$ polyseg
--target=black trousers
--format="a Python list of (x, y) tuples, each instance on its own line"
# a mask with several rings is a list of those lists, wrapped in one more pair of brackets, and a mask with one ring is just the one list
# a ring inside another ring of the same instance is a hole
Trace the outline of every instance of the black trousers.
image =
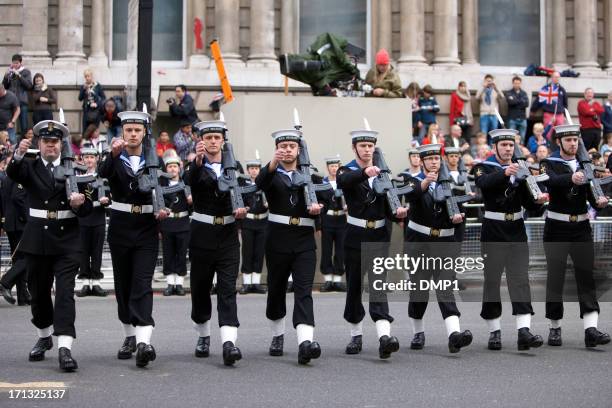
[(11, 267), (0, 280), (0, 282), (5, 288), (10, 289), (17, 284), (17, 295), (19, 299), (24, 295), (25, 290), (27, 287), (27, 279), (26, 264), (24, 254), (20, 251), (16, 250), (17, 246), (21, 239), (22, 231), (17, 231), (11, 232), (7, 231), (6, 233), (8, 238), (11, 254), (13, 254), (12, 259), (12, 265)]
[(265, 228), (258, 229), (242, 228), (241, 233), (242, 244), (241, 246), (242, 258), (241, 273), (262, 273), (265, 250)]
[(340, 227), (323, 227), (321, 231), (321, 254), (320, 269), (322, 274), (326, 274), (343, 275), (345, 271), (344, 260), (344, 243), (346, 232), (346, 226)]
[[(445, 284), (456, 279), (456, 275), (454, 270), (450, 270), (433, 268), (421, 268), (410, 276), (410, 280), (416, 283), (415, 289), (410, 292), (410, 299), (408, 309), (408, 316), (415, 319), (422, 319), (428, 306), (429, 298), (429, 289), (421, 289), (421, 282), (432, 282)], [(442, 253), (444, 257), (451, 257), (456, 259), (460, 254), (460, 242), (456, 242), (454, 236), (451, 241), (445, 242), (409, 242), (405, 244), (406, 253), (413, 258), (417, 258), (423, 255), (426, 257), (440, 257)], [(459, 316), (461, 315), (457, 307), (452, 287), (448, 288), (435, 289), (439, 308), (444, 319), (450, 316)]]
[(583, 140), (585, 147), (587, 151), (593, 148), (599, 150), (599, 145), (601, 138), (602, 130), (597, 128), (590, 128), (586, 129), (581, 129), (581, 136)]
[(98, 226), (80, 226), (80, 235), (82, 244), (82, 248), (80, 270), (78, 277), (80, 279), (100, 280), (105, 276), (101, 272), (101, 267), (105, 233), (105, 225), (100, 225)]
[[(347, 292), (344, 313), (344, 319), (350, 323), (356, 324), (362, 321), (365, 316), (365, 310), (362, 303), (362, 296), (363, 290), (362, 283), (365, 273), (362, 269), (361, 251), (353, 248), (345, 247), (345, 257)], [(393, 322), (394, 318), (390, 316), (388, 304), (386, 300), (386, 295), (382, 293), (376, 293), (376, 301), (369, 300), (369, 314), (373, 321), (386, 320)], [(372, 290), (369, 297), (373, 296)]]
[(180, 276), (186, 276), (187, 270), (187, 253), (189, 245), (189, 239), (190, 233), (188, 230), (183, 232), (162, 232), (163, 267), (163, 274), (165, 275), (176, 274)]
[(547, 264), (546, 309), (546, 318), (556, 320), (562, 319), (564, 314), (563, 293), (568, 255), (572, 260), (579, 301), (580, 317), (587, 313), (600, 310), (596, 296), (596, 285), (593, 277), (594, 259), (594, 245), (592, 241), (591, 230), (588, 221), (573, 225), (563, 222), (559, 222), (547, 219), (544, 231), (544, 247)]
[[(60, 255), (41, 255), (25, 254), (25, 259), (28, 276), (28, 284), (32, 298), (31, 300), (32, 322), (36, 328), (42, 329), (53, 325), (54, 329), (53, 336), (65, 335), (76, 338), (75, 323), (75, 305), (74, 296), (75, 278), (79, 267), (80, 253), (76, 252)], [(55, 304), (53, 304), (51, 292), (55, 278)]]
[(289, 275), (293, 277), (294, 300), (293, 319), (293, 326), (295, 327), (300, 324), (315, 326), (313, 308), (312, 289), (316, 265), (316, 254), (315, 249), (296, 253), (281, 253), (267, 249), (266, 253), (267, 277), (268, 293), (267, 298), (266, 317), (271, 320), (277, 320), (286, 316), (286, 292)]
[(484, 260), (484, 283), (483, 302), (480, 317), (488, 320), (500, 317), (502, 312), (502, 306), (500, 294), (501, 277), (505, 270), (509, 293), (512, 304), (512, 315), (527, 314), (533, 314), (533, 309), (531, 303), (530, 287), (528, 277), (529, 253), (527, 242), (488, 243), (486, 242), (481, 244)]
[(122, 245), (110, 244), (110, 248), (112, 260), (115, 290), (118, 307), (118, 318), (124, 324), (130, 324), (136, 326), (147, 326), (155, 324), (152, 316), (153, 300), (152, 281), (158, 254), (158, 246), (155, 240), (140, 246), (127, 247)]
[(239, 265), (239, 245), (232, 246), (218, 250), (207, 250), (190, 247), (191, 271), (191, 293), (192, 307), (191, 318), (197, 324), (202, 324), (210, 320), (212, 307), (211, 298), (211, 291), (214, 274), (217, 273), (217, 307), (219, 326), (231, 326), (238, 327), (239, 323), (237, 315), (236, 294), (236, 283)]

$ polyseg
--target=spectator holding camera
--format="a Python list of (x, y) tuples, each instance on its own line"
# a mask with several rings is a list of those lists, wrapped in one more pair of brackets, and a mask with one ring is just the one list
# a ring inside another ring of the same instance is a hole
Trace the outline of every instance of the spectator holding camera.
[(587, 151), (593, 149), (597, 150), (601, 141), (601, 136), (602, 126), (601, 117), (604, 112), (604, 109), (601, 104), (594, 100), (594, 92), (592, 88), (586, 88), (584, 92), (584, 99), (580, 100), (578, 104), (578, 111), (581, 128), (581, 135)]
[(526, 139), (527, 124), (526, 115), (526, 110), (529, 106), (529, 99), (527, 93), (521, 88), (522, 80), (519, 76), (515, 76), (512, 80), (513, 88), (504, 92), (508, 107), (508, 128), (517, 130), (521, 137), (521, 143), (525, 145)]
[(365, 80), (366, 83), (372, 86), (373, 90), (370, 96), (376, 97), (395, 98), (399, 98), (403, 96), (403, 92), (400, 78), (394, 70), (390, 63), (390, 57), (388, 53), (385, 49), (380, 49), (376, 55), (376, 66), (368, 71)]
[(0, 85), (0, 130), (5, 130), (8, 132), (10, 143), (15, 146), (16, 142), (15, 124), (20, 112), (20, 104), (18, 98), (10, 91), (5, 89), (4, 85)]
[(53, 106), (57, 100), (56, 92), (45, 83), (44, 76), (40, 73), (36, 73), (34, 76), (34, 85), (30, 93), (30, 105), (33, 110), (33, 125), (35, 125), (39, 122), (45, 120), (53, 120), (53, 112), (52, 114)]
[(476, 97), (480, 104), (480, 130), (486, 134), (490, 131), (498, 128), (498, 119), (495, 112), (499, 110), (499, 101), (504, 98), (504, 94), (499, 91), (494, 81), (494, 77), (490, 74), (487, 74), (484, 78), (483, 87), (477, 91)]
[(165, 101), (168, 103), (171, 116), (177, 118), (180, 123), (187, 122), (191, 125), (198, 121), (199, 121), (195, 107), (193, 98), (187, 93), (187, 89), (185, 85), (179, 85), (175, 87), (175, 92), (176, 98), (169, 98)]
[[(28, 112), (29, 92), (32, 88), (32, 78), (30, 70), (29, 70), (22, 65), (22, 57), (18, 54), (12, 55), (12, 62), (5, 74), (2, 82), (5, 88), (13, 93), (18, 99), (20, 106), (19, 120), (20, 134), (23, 134), (28, 127)], [(17, 142), (10, 139), (13, 143)]]
[(94, 80), (92, 69), (85, 69), (83, 73), (85, 81), (80, 90), (78, 100), (83, 102), (83, 120), (82, 125), (83, 132), (91, 124), (98, 126), (100, 122), (100, 108), (105, 100), (106, 98), (104, 91), (101, 85)]

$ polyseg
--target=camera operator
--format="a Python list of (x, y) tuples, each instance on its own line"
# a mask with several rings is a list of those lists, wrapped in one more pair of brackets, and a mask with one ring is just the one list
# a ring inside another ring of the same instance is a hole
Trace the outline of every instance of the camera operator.
[(398, 75), (394, 70), (390, 63), (390, 57), (388, 53), (385, 49), (380, 49), (376, 55), (376, 67), (370, 69), (366, 76), (365, 82), (372, 86), (373, 90), (371, 96), (377, 97), (394, 98), (403, 97), (403, 90), (401, 85), (401, 81)]
[[(31, 72), (22, 65), (22, 57), (18, 54), (12, 55), (12, 62), (5, 74), (2, 82), (5, 88), (13, 93), (18, 98), (20, 106), (19, 123), (20, 128), (19, 130), (22, 135), (28, 127), (28, 94), (33, 85)], [(11, 139), (11, 143), (16, 143), (16, 140)]]
[(166, 101), (169, 105), (170, 113), (172, 117), (177, 118), (179, 123), (186, 122), (192, 124), (199, 121), (195, 107), (193, 98), (187, 93), (187, 89), (185, 85), (176, 85), (175, 90), (176, 98), (170, 97)]

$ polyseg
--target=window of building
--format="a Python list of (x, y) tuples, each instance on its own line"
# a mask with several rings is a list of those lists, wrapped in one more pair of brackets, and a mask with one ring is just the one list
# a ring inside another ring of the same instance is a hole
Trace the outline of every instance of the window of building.
[[(153, 30), (152, 53), (153, 61), (183, 61), (184, 49), (184, 0), (165, 0), (163, 1), (155, 1), (153, 9)], [(127, 57), (128, 13), (128, 5), (129, 1), (123, 0), (113, 0), (112, 7), (112, 59), (115, 61), (125, 61)]]
[[(345, 38), (351, 43), (365, 50), (366, 55), (370, 55), (370, 33), (369, 14), (370, 0), (305, 0), (299, 2), (299, 46), (300, 52), (305, 52), (314, 41), (318, 35), (327, 32), (339, 35)], [(361, 64), (367, 61), (360, 61)]]
[(539, 64), (543, 59), (541, 47), (543, 43), (541, 25), (541, 11), (544, 0), (537, 1), (529, 0), (488, 0), (478, 2), (479, 61), (482, 66), (525, 66), (532, 63)]

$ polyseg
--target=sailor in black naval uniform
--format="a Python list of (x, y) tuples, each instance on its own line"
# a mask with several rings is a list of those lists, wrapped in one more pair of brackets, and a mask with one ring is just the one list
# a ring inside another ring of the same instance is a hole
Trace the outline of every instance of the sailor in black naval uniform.
[(346, 292), (346, 285), (342, 283), (341, 278), (345, 271), (344, 262), (344, 243), (346, 231), (346, 205), (342, 191), (337, 186), (336, 175), (341, 163), (340, 156), (325, 158), (328, 174), (323, 180), (324, 183), (330, 183), (333, 187), (334, 191), (334, 195), (326, 212), (321, 215), (321, 255), (320, 270), (324, 277), (324, 283), (320, 290), (324, 292), (336, 291), (341, 292)]
[[(267, 292), (261, 285), (261, 274), (263, 267), (265, 247), (265, 235), (268, 213), (268, 206), (264, 192), (258, 191), (249, 195), (248, 200), (248, 212), (240, 227), (242, 243), (241, 245), (242, 253), (242, 261), (241, 270), (243, 278), (243, 285), (240, 292), (242, 294), (255, 293), (262, 294)], [(245, 163), (248, 179), (244, 181), (247, 185), (254, 184), (261, 168), (261, 160), (252, 160)]]
[(154, 214), (152, 202), (152, 192), (142, 192), (138, 187), (138, 178), (149, 171), (145, 166), (144, 140), (147, 125), (152, 119), (146, 112), (132, 111), (118, 113), (122, 123), (123, 136), (112, 140), (110, 153), (105, 154), (98, 167), (98, 176), (108, 179), (112, 200), (108, 236), (108, 240), (112, 261), (115, 291), (118, 308), (118, 316), (123, 326), (125, 339), (117, 354), (118, 359), (130, 359), (136, 351), (136, 365), (143, 368), (156, 358), (156, 352), (151, 343), (151, 336), (155, 323), (152, 316), (153, 300), (152, 281), (158, 254), (158, 221), (167, 217), (168, 213), (166, 209), (160, 209), (158, 213)]
[(408, 153), (409, 167), (402, 172), (397, 175), (405, 180), (403, 181), (408, 181), (409, 176), (415, 177), (421, 173), (421, 167), (422, 163), (420, 157), (419, 152), (416, 147), (408, 149)]
[[(40, 157), (35, 160), (23, 159), (32, 142), (28, 139), (22, 139), (7, 169), (7, 175), (26, 189), (27, 201), (30, 207), (28, 220), (18, 248), (25, 256), (29, 287), (32, 297), (31, 305), (33, 318), (32, 323), (36, 326), (39, 339), (30, 353), (29, 361), (39, 361), (44, 359), (46, 351), (53, 347), (52, 334), (58, 336), (59, 362), (60, 370), (69, 371), (77, 370), (77, 362), (71, 357), (71, 347), (76, 334), (74, 323), (75, 315), (74, 287), (80, 261), (79, 227), (76, 217), (88, 215), (92, 208), (91, 200), (81, 193), (74, 193), (68, 198), (65, 183), (55, 177), (54, 172), (62, 164), (60, 154), (63, 138), (70, 138), (69, 129), (60, 122), (47, 120), (38, 123), (34, 128), (34, 133), (40, 137)], [(55, 305), (50, 294), (55, 280)]]
[(489, 350), (500, 350), (502, 346), (501, 338), (500, 319), (502, 308), (500, 297), (501, 277), (505, 269), (512, 306), (512, 313), (516, 318), (518, 333), (517, 345), (519, 350), (527, 350), (532, 347), (540, 347), (543, 343), (543, 338), (530, 332), (531, 317), (533, 313), (528, 275), (529, 254), (522, 208), (537, 209), (547, 200), (547, 194), (541, 194), (537, 201), (533, 200), (525, 182), (516, 180), (516, 175), (519, 168), (518, 164), (512, 162), (516, 131), (511, 129), (498, 129), (489, 132), (494, 149), (495, 154), (485, 161), (477, 164), (474, 168), (476, 186), (481, 189), (485, 211), (481, 232), (482, 252), (484, 259), (484, 287), (481, 317), (486, 320), (490, 334), (488, 345)]
[(611, 342), (609, 334), (600, 332), (597, 328), (600, 310), (596, 296), (596, 284), (593, 277), (594, 259), (594, 247), (591, 229), (587, 212), (587, 199), (593, 208), (605, 208), (609, 202), (605, 195), (596, 200), (590, 190), (576, 158), (580, 136), (580, 125), (567, 124), (554, 127), (554, 136), (561, 148), (542, 162), (540, 167), (550, 178), (545, 182), (550, 198), (544, 229), (544, 245), (548, 271), (547, 286), (546, 318), (550, 319), (551, 326), (547, 344), (554, 346), (562, 346), (561, 325), (564, 311), (563, 304), (563, 292), (568, 254), (572, 259), (579, 301), (580, 312), (585, 332), (585, 347), (593, 347)]
[(292, 177), (297, 171), (297, 160), (302, 133), (298, 130), (278, 130), (272, 134), (276, 147), (273, 158), (267, 165), (262, 168), (256, 180), (257, 187), (264, 192), (268, 201), (269, 212), (266, 236), (266, 258), (268, 291), (266, 313), (274, 335), (268, 352), (273, 356), (283, 356), (286, 308), (286, 289), (289, 276), (293, 275), (294, 304), (293, 313), (293, 325), (296, 329), (299, 347), (298, 364), (305, 364), (320, 357), (321, 351), (319, 343), (314, 341), (314, 321), (312, 289), (316, 265), (315, 219), (325, 207), (320, 202), (307, 209), (303, 187), (292, 184)]
[[(166, 277), (167, 287), (163, 292), (164, 296), (178, 295), (185, 296), (184, 281), (187, 271), (187, 258), (190, 230), (190, 206), (192, 202), (192, 197), (189, 190), (185, 190), (165, 196), (165, 204), (170, 211), (169, 217), (160, 222), (160, 229), (162, 236), (163, 264), (163, 273)], [(172, 179), (162, 178), (159, 182), (163, 185), (172, 186), (178, 184), (181, 180), (181, 160), (175, 150), (171, 149), (164, 152), (163, 159), (165, 169)]]
[(245, 218), (247, 208), (233, 210), (229, 192), (221, 192), (218, 187), (218, 179), (224, 170), (222, 166), (222, 149), (227, 128), (224, 120), (199, 122), (194, 125), (199, 138), (196, 147), (196, 156), (187, 169), (185, 177), (191, 188), (193, 199), (193, 210), (191, 226), (190, 245), (191, 275), (190, 273), (192, 308), (191, 317), (199, 337), (195, 351), (195, 357), (208, 357), (210, 346), (211, 292), (213, 281), (213, 274), (217, 274), (217, 308), (224, 365), (231, 365), (242, 358), (241, 351), (236, 345), (239, 323), (237, 315), (236, 294), (236, 283), (239, 267), (240, 250), (236, 220)]
[[(107, 294), (100, 285), (100, 281), (104, 276), (101, 270), (102, 257), (106, 225), (106, 216), (105, 212), (110, 201), (108, 196), (104, 197), (98, 197), (98, 188), (93, 189), (90, 184), (88, 191), (91, 197), (93, 204), (93, 209), (91, 214), (86, 217), (79, 218), (81, 240), (82, 248), (80, 269), (78, 278), (84, 281), (83, 288), (77, 293), (77, 297), (94, 296), (105, 297)], [(97, 175), (97, 169), (99, 152), (92, 144), (81, 149), (81, 155), (87, 169), (86, 174)], [(104, 182), (101, 178), (96, 182)]]
[[(373, 158), (378, 132), (370, 130), (357, 130), (351, 132), (352, 148), (356, 158), (339, 169), (337, 175), (337, 186), (343, 191), (348, 211), (345, 244), (345, 264), (347, 276), (347, 289), (344, 318), (351, 326), (351, 339), (345, 350), (346, 354), (358, 354), (362, 351), (363, 320), (365, 312), (362, 302), (362, 253), (361, 248), (363, 243), (388, 243), (390, 239), (386, 225), (390, 218), (404, 219), (408, 210), (404, 207), (400, 207), (395, 215), (391, 213), (384, 196), (377, 196), (372, 188), (373, 179), (380, 174), (380, 168), (373, 165)], [(399, 350), (399, 341), (395, 336), (391, 336), (391, 324), (394, 320), (389, 313), (389, 308), (386, 299), (369, 300), (369, 313), (376, 326), (377, 336), (379, 340), (379, 358), (388, 359), (392, 353)], [(379, 298), (384, 294), (378, 294)]]
[(4, 174), (0, 182), (0, 202), (2, 218), (2, 230), (4, 230), (7, 236), (12, 256), (12, 264), (10, 269), (4, 274), (0, 280), (0, 293), (8, 303), (14, 304), (15, 300), (11, 293), (12, 288), (16, 285), (17, 293), (17, 304), (20, 306), (30, 305), (31, 301), (31, 297), (27, 287), (27, 277), (25, 260), (23, 254), (18, 248), (27, 220), (28, 212), (26, 192), (23, 186)]
[[(408, 181), (414, 186), (413, 192), (405, 195), (406, 201), (410, 204), (409, 219), (405, 231), (406, 252), (411, 258), (444, 256), (456, 259), (460, 256), (460, 245), (455, 240), (455, 229), (464, 222), (464, 214), (457, 214), (450, 216), (445, 203), (435, 202), (433, 193), (437, 187), (438, 176), (442, 158), (442, 144), (427, 144), (418, 148), (424, 172)], [(425, 341), (423, 318), (429, 299), (429, 289), (423, 290), (420, 283), (432, 281), (446, 285), (455, 280), (454, 270), (421, 268), (412, 272), (410, 280), (416, 283), (415, 288), (411, 291), (408, 312), (412, 325), (414, 337), (411, 343), (411, 349), (423, 349)], [(444, 320), (448, 338), (448, 348), (451, 353), (459, 352), (461, 348), (471, 344), (472, 334), (469, 330), (461, 331), (459, 322), (460, 314), (455, 302), (452, 286), (436, 289), (438, 304)]]

